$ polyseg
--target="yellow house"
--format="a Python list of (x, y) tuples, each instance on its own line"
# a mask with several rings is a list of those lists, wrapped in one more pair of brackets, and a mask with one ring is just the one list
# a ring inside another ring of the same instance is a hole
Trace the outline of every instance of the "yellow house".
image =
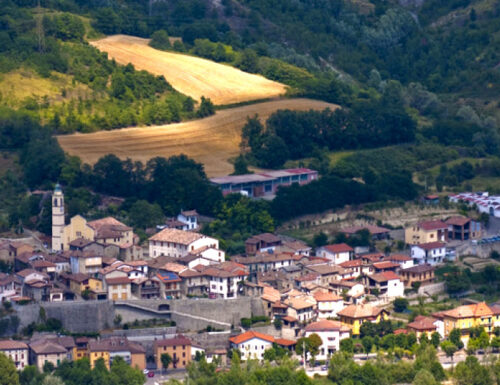
[(131, 299), (132, 295), (131, 294), (131, 280), (127, 277), (117, 277), (115, 278), (106, 278), (105, 283), (106, 281), (108, 295), (108, 299), (115, 300), (126, 300)]
[(177, 335), (175, 338), (160, 340), (155, 341), (153, 347), (157, 368), (162, 368), (161, 355), (164, 354), (169, 354), (172, 359), (172, 362), (170, 368), (184, 368), (191, 362), (191, 349), (192, 343), (188, 338), (182, 335)]
[(468, 340), (470, 328), (481, 326), (484, 327), (485, 331), (492, 335), (495, 327), (500, 326), (500, 308), (489, 306), (483, 302), (482, 303), (460, 306), (454, 309), (440, 312), (434, 315), (441, 319), (444, 324), (444, 336), (447, 337), (453, 329), (457, 329), (461, 330), (463, 340), (466, 341)]
[(80, 294), (86, 290), (94, 292), (100, 292), (103, 290), (102, 283), (99, 279), (94, 278), (82, 273), (68, 275), (68, 279), (70, 284), (70, 288), (72, 292)]
[(143, 346), (137, 343), (129, 341), (126, 337), (111, 337), (101, 340), (88, 342), (88, 352), (91, 368), (94, 368), (96, 361), (101, 358), (103, 359), (105, 364), (108, 369), (115, 358), (120, 357), (128, 364), (133, 367), (143, 370), (146, 368), (146, 359), (145, 355), (146, 351)]
[(129, 246), (133, 245), (134, 239), (133, 229), (112, 217), (108, 217), (88, 222), (85, 218), (77, 214), (76, 216), (72, 217), (69, 224), (65, 226), (62, 232), (62, 244), (63, 250), (69, 250), (69, 245), (71, 242), (81, 238), (98, 242), (105, 244), (113, 244), (118, 246), (129, 245)]
[(108, 349), (107, 344), (103, 343), (99, 340), (95, 341), (96, 340), (88, 342), (88, 356), (92, 370), (95, 367), (96, 361), (102, 358), (105, 364), (108, 369), (110, 368), (110, 353)]
[(383, 309), (367, 304), (361, 305), (350, 305), (346, 307), (337, 313), (342, 323), (350, 327), (352, 331), (352, 335), (359, 335), (361, 325), (365, 322), (369, 322), (378, 323), (382, 320), (388, 320), (389, 313), (387, 310)]
[(69, 224), (64, 227), (62, 237), (63, 250), (69, 250), (69, 244), (76, 239), (81, 238), (92, 240), (94, 239), (94, 230), (88, 224), (87, 220), (83, 216), (77, 215), (72, 217)]
[(405, 230), (405, 242), (408, 244), (415, 245), (428, 243), (435, 242), (446, 242), (448, 238), (448, 225), (441, 221), (433, 220), (435, 221), (424, 221), (408, 227)]
[(89, 348), (88, 350), (89, 339), (86, 337), (79, 337), (75, 339), (75, 345), (74, 360), (78, 360), (83, 358), (85, 357), (89, 357)]

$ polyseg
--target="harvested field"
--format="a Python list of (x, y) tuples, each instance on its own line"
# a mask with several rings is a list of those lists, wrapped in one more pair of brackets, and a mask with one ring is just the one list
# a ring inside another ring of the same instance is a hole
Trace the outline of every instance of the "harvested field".
[(100, 50), (108, 53), (109, 57), (124, 65), (131, 63), (139, 70), (145, 70), (156, 75), (163, 75), (176, 90), (199, 101), (202, 96), (209, 97), (216, 105), (230, 104), (276, 97), (285, 93), (287, 87), (280, 83), (269, 80), (261, 76), (247, 73), (230, 66), (217, 63), (212, 61), (178, 53), (162, 51), (148, 46), (148, 39), (122, 35), (114, 35), (90, 43)]
[(233, 167), (227, 160), (238, 155), (241, 138), (241, 129), (246, 122), (247, 117), (258, 114), (261, 119), (267, 119), (271, 114), (280, 109), (301, 110), (319, 110), (327, 108), (336, 109), (337, 105), (309, 99), (284, 99), (217, 111), (215, 115), (199, 120), (166, 125), (130, 128), (108, 131), (103, 131), (87, 134), (77, 134), (58, 136), (58, 140), (63, 149), (70, 154), (79, 156), (83, 162), (93, 164), (101, 157), (111, 152), (124, 160), (127, 157), (145, 162), (153, 157), (160, 156), (167, 157), (183, 153), (204, 164), (206, 171), (209, 177), (227, 175), (233, 171)]

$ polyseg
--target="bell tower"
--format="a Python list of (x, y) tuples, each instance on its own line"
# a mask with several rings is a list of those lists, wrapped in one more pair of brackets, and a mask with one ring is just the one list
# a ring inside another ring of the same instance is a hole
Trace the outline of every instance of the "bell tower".
[(63, 250), (63, 232), (65, 224), (64, 200), (64, 196), (62, 192), (61, 186), (57, 183), (54, 191), (52, 197), (52, 250), (57, 251)]

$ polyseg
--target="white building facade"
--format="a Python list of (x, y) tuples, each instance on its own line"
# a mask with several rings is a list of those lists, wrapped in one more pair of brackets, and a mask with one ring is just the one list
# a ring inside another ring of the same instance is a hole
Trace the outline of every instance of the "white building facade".
[(329, 259), (333, 264), (337, 265), (346, 262), (350, 260), (352, 256), (354, 251), (349, 245), (344, 243), (340, 244), (336, 244), (319, 247), (316, 251), (316, 255), (320, 257)]
[(0, 343), (0, 353), (3, 353), (14, 362), (17, 370), (23, 370), (28, 364), (29, 353), (28, 350), (28, 346), (24, 343), (18, 341), (10, 340), (2, 340)]
[(305, 331), (305, 337), (308, 337), (313, 334), (317, 334), (321, 338), (322, 344), (319, 348), (319, 353), (316, 357), (317, 360), (326, 361), (336, 352), (340, 351), (340, 340), (350, 337), (350, 332), (348, 328), (344, 326), (338, 321), (322, 320), (323, 321), (314, 322), (306, 326)]
[(431, 265), (436, 265), (444, 262), (446, 255), (446, 245), (441, 242), (434, 242), (417, 245), (411, 245), (411, 255), (416, 265), (417, 264), (423, 264), (427, 263)]
[[(219, 249), (219, 240), (198, 233), (170, 228), (166, 228), (149, 238), (149, 254), (150, 258), (156, 258), (160, 256), (167, 256), (179, 258), (183, 257), (198, 250), (213, 249)], [(205, 257), (209, 257), (213, 255), (210, 251)]]
[(273, 347), (274, 337), (266, 335), (262, 333), (252, 331), (248, 331), (240, 335), (233, 337), (229, 339), (231, 348), (240, 350), (241, 355), (241, 359), (244, 360), (254, 359), (263, 360), (264, 352), (268, 349)]

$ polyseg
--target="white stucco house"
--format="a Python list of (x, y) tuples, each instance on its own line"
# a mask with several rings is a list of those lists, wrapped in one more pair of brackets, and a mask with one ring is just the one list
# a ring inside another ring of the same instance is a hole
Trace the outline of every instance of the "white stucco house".
[(342, 297), (328, 292), (316, 292), (313, 296), (317, 303), (317, 315), (318, 319), (336, 318), (337, 312), (341, 311), (344, 307), (344, 301)]
[(316, 255), (320, 257), (329, 259), (334, 264), (340, 264), (344, 262), (349, 261), (353, 255), (354, 249), (344, 243), (339, 244), (335, 244), (319, 247), (316, 251)]
[(295, 346), (296, 342), (294, 341), (281, 338), (275, 338), (272, 336), (255, 331), (250, 330), (242, 334), (229, 338), (230, 346), (231, 349), (236, 349), (240, 351), (242, 360), (254, 359), (263, 360), (265, 351), (270, 348), (275, 344), (292, 351)]
[(194, 230), (198, 229), (199, 225), (198, 224), (198, 217), (199, 215), (196, 210), (190, 210), (186, 211), (182, 211), (178, 214), (177, 219), (178, 221), (183, 223), (187, 226), (187, 230)]
[(195, 232), (179, 230), (174, 228), (166, 228), (149, 238), (149, 254), (150, 258), (156, 258), (163, 255), (173, 257), (180, 258), (190, 254), (200, 254), (205, 258), (215, 258), (217, 262), (224, 258), (224, 251), (214, 254), (213, 249), (219, 250), (219, 240)]
[(404, 283), (400, 277), (392, 271), (386, 271), (384, 272), (378, 273), (363, 277), (363, 280), (367, 289), (368, 288), (373, 295), (375, 288), (378, 292), (378, 296), (390, 298), (403, 297), (404, 295)]
[(319, 353), (316, 357), (317, 360), (327, 360), (331, 355), (340, 350), (340, 340), (350, 337), (350, 329), (346, 326), (337, 321), (325, 320), (320, 321), (311, 323), (305, 327), (305, 337), (308, 337), (312, 334), (316, 334), (322, 339), (322, 344), (319, 349)]
[(13, 340), (0, 340), (0, 353), (2, 353), (12, 360), (15, 365), (17, 370), (22, 371), (28, 364), (29, 353), (28, 349), (28, 345), (22, 342)]
[(411, 245), (411, 255), (416, 265), (417, 264), (423, 264), (427, 263), (433, 265), (443, 263), (446, 257), (446, 247), (445, 243), (441, 242), (432, 242), (416, 245)]

